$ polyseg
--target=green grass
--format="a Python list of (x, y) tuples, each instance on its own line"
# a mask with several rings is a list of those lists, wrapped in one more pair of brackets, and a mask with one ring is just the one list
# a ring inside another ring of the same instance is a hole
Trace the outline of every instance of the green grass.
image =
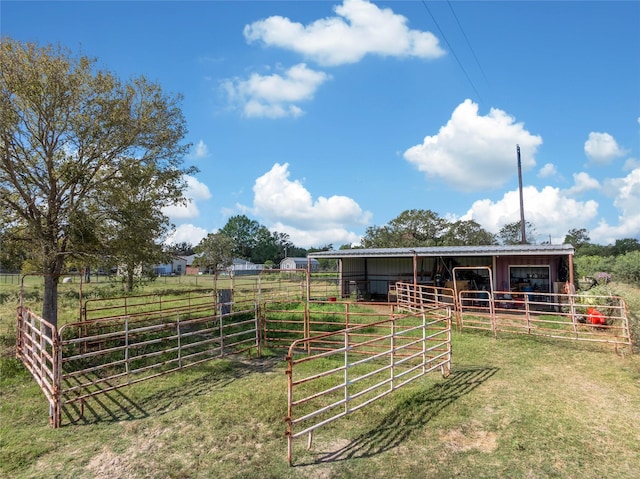
[[(37, 385), (20, 363), (11, 357), (15, 332), (15, 304), (0, 304), (0, 478), (315, 478), (452, 478), (636, 478), (640, 465), (640, 355), (617, 356), (610, 348), (520, 336), (501, 335), (499, 340), (480, 332), (453, 333), (453, 370), (446, 380), (436, 372), (354, 414), (317, 430), (312, 450), (307, 452), (304, 438), (294, 442), (294, 468), (287, 467), (284, 417), (286, 413), (286, 374), (281, 351), (257, 360), (215, 360), (203, 365), (110, 392), (87, 401), (82, 419), (77, 409), (69, 408), (63, 416), (63, 427), (54, 431), (48, 425), (48, 405)], [(637, 331), (640, 297), (636, 288), (623, 289)], [(77, 303), (65, 296), (60, 303), (70, 317), (77, 312)]]
[(84, 418), (55, 431), (48, 426), (46, 401), (33, 381), (19, 370), (0, 380), (0, 477), (15, 478), (48, 477), (70, 478), (115, 477), (223, 478), (374, 477), (510, 477), (601, 477), (634, 478), (640, 465), (640, 357), (620, 357), (609, 351), (519, 336), (496, 340), (482, 333), (453, 334), (453, 372), (447, 380), (435, 373), (346, 418), (317, 430), (312, 450), (306, 452), (303, 438), (294, 443), (294, 468), (287, 467), (283, 417), (286, 412), (286, 387), (285, 364), (275, 357), (237, 362), (222, 360), (105, 394), (87, 403)]

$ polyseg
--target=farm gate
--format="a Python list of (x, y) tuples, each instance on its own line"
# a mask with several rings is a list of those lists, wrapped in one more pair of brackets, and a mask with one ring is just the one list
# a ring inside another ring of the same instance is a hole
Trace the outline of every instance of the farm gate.
[(61, 425), (63, 408), (67, 405), (79, 404), (79, 414), (84, 413), (84, 403), (89, 398), (125, 386), (166, 374), (210, 360), (253, 351), (260, 354), (258, 305), (251, 302), (235, 305), (233, 311), (222, 312), (224, 305), (212, 303), (210, 296), (207, 303), (179, 305), (152, 310), (162, 303), (154, 302), (151, 306), (138, 303), (135, 308), (128, 304), (129, 314), (106, 316), (64, 325), (58, 329), (22, 305), (18, 310), (17, 355), (34, 377), (42, 389), (50, 405), (50, 423), (56, 428)]
[(286, 357), (288, 381), (286, 429), (288, 463), (293, 464), (293, 439), (308, 435), (307, 448), (311, 448), (314, 430), (367, 406), (432, 371), (439, 369), (444, 377), (449, 376), (451, 365), (451, 309), (442, 307), (430, 308), (422, 307), (419, 312), (392, 314), (389, 318), (373, 322), (355, 325), (322, 334), (312, 335), (292, 341)]
[[(408, 283), (396, 283), (395, 290), (399, 305), (404, 304), (405, 309), (422, 305), (448, 305), (454, 307), (457, 328), (461, 331), (468, 330), (482, 330), (492, 332), (497, 338), (499, 334), (523, 334), (546, 337), (552, 339), (565, 340), (612, 345), (617, 352), (622, 348), (631, 349), (632, 344), (627, 306), (623, 298), (616, 296), (607, 296), (538, 292), (521, 292), (486, 290), (458, 290), (454, 282), (454, 290)], [(480, 268), (454, 268), (454, 272), (460, 270)]]

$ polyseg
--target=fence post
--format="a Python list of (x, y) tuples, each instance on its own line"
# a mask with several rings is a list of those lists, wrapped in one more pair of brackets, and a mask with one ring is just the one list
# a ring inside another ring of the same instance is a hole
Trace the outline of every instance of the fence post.
[(348, 356), (349, 348), (349, 336), (348, 329), (344, 329), (344, 390), (345, 410), (345, 414), (348, 414), (349, 410), (349, 402), (348, 379), (349, 377), (348, 372), (348, 368), (349, 360)]
[(260, 330), (261, 332), (259, 317), (259, 307), (258, 303), (254, 301), (254, 309), (255, 329), (255, 333), (257, 352), (257, 356), (261, 358), (261, 345)]
[(51, 406), (50, 419), (53, 427), (58, 429), (61, 425), (61, 410), (62, 374), (62, 349), (61, 338), (56, 326), (52, 331), (52, 362), (53, 388), (52, 395), (53, 402)]
[[(396, 336), (396, 317), (392, 317), (391, 326), (390, 351), (390, 375), (391, 373), (390, 382), (390, 391), (394, 391), (395, 373), (395, 366)], [(423, 371), (424, 369), (424, 356), (423, 358)], [(423, 333), (424, 335), (424, 328)], [(423, 346), (424, 349), (424, 343)]]
[(130, 381), (129, 376), (130, 372), (129, 359), (129, 327), (128, 316), (125, 316), (125, 369), (127, 377), (127, 381), (129, 382)]
[(287, 355), (286, 360), (288, 362), (286, 371), (288, 388), (287, 393), (288, 401), (286, 423), (286, 430), (285, 434), (287, 437), (287, 453), (288, 463), (291, 468), (292, 464), (292, 443), (293, 439), (292, 434), (292, 414), (293, 392), (293, 359), (291, 355)]
[(177, 315), (176, 324), (177, 335), (178, 359), (178, 368), (182, 368), (181, 340), (180, 319), (180, 314)]

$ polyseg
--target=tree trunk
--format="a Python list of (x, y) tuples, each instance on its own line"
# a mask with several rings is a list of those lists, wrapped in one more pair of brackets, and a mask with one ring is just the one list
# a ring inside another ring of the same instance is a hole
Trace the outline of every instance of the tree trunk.
[(134, 280), (134, 269), (130, 264), (127, 268), (124, 288), (127, 293), (131, 292), (133, 290)]
[(45, 274), (44, 281), (43, 307), (42, 314), (42, 318), (50, 323), (57, 328), (58, 312), (58, 305), (57, 301), (58, 297), (59, 274)]

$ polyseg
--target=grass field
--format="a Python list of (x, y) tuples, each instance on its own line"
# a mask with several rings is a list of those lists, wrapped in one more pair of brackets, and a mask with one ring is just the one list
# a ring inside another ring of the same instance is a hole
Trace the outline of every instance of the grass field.
[[(39, 478), (378, 478), (638, 478), (640, 463), (640, 355), (619, 356), (607, 348), (519, 336), (495, 338), (475, 331), (453, 334), (453, 370), (446, 380), (436, 373), (316, 432), (312, 451), (305, 451), (306, 440), (295, 443), (293, 468), (287, 467), (284, 417), (286, 413), (286, 376), (281, 354), (267, 351), (262, 359), (234, 361), (216, 360), (201, 366), (105, 394), (87, 402), (84, 418), (55, 431), (49, 427), (46, 399), (24, 368), (11, 356), (15, 334), (15, 304), (0, 304), (0, 478)], [(625, 290), (636, 326), (640, 300), (636, 289)], [(77, 311), (77, 303), (68, 297), (61, 304), (69, 317)]]

